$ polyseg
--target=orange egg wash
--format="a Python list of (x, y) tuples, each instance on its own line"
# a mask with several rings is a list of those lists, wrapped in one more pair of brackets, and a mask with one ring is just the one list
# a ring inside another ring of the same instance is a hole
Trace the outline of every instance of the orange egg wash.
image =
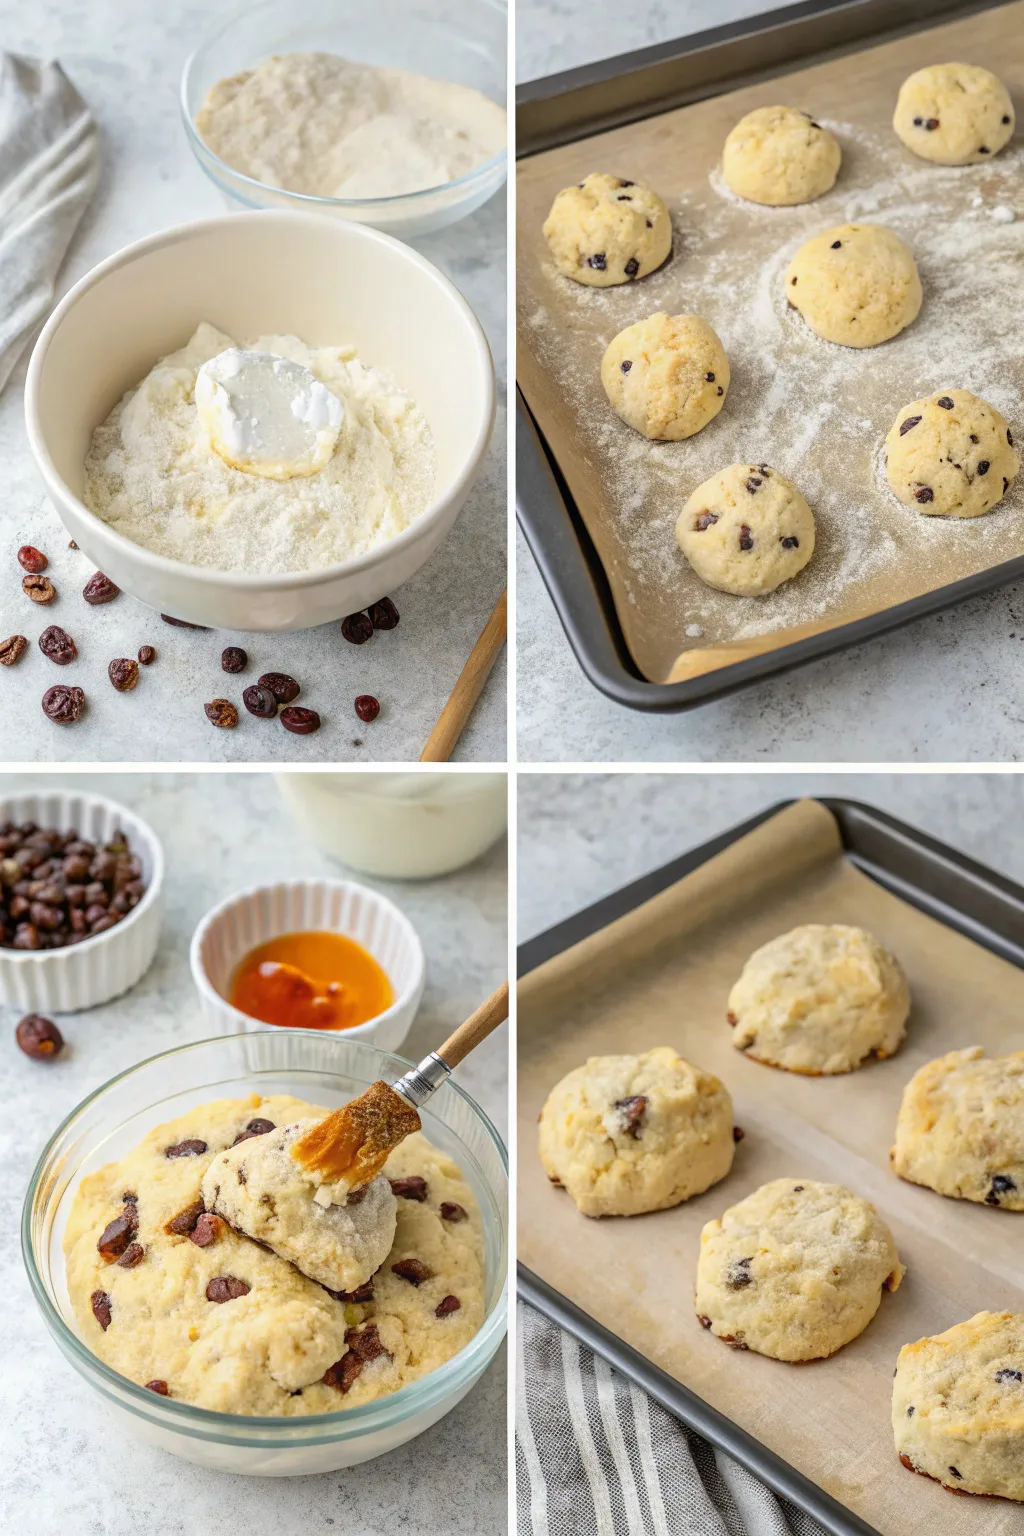
[(383, 1013), (394, 1002), (394, 992), (387, 974), (361, 944), (345, 935), (328, 931), (309, 931), (282, 935), (253, 949), (237, 966), (232, 981), (230, 1003), (239, 1010), (264, 1023), (285, 1027), (341, 1030), (357, 1026)]

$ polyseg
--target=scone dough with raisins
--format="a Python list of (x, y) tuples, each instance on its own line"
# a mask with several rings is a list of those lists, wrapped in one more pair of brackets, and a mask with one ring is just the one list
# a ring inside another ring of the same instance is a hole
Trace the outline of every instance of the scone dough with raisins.
[(942, 1333), (904, 1346), (898, 1355), (892, 1397), (892, 1423), (897, 1454), (908, 1469), (928, 1475), (953, 1491), (1024, 1501), (1024, 1314), (982, 1312)]
[(730, 381), (730, 368), (724, 348), (714, 329), (699, 316), (687, 314), (673, 316), (659, 312), (622, 330), (609, 344), (601, 363), (601, 378), (607, 397), (621, 419), (648, 439), (678, 441), (696, 434), (720, 412)]
[(783, 106), (761, 107), (745, 115), (728, 134), (723, 151), (723, 176), (730, 190), (745, 200), (768, 206), (790, 206), (809, 202), (825, 194), (835, 183), (841, 163), (841, 149), (832, 132), (813, 121), (808, 113)]
[(885, 440), (886, 477), (891, 490), (901, 502), (928, 516), (977, 517), (990, 511), (1001, 501), (1021, 468), (1008, 420), (995, 408), (969, 391), (952, 389), (915, 401), (900, 411)]
[(771, 1180), (702, 1229), (696, 1288), (696, 1310), (701, 1324), (729, 1344), (785, 1361), (803, 1361), (829, 1357), (863, 1332), (877, 1311), (883, 1292), (897, 1290), (904, 1273), (892, 1234), (873, 1206), (844, 1187), (801, 1178)]
[(926, 66), (908, 77), (900, 89), (892, 125), (902, 142), (915, 154), (924, 159), (946, 165), (961, 165), (986, 162), (1009, 142), (1014, 130), (1014, 109), (1008, 91), (996, 75), (981, 66), (959, 63)]
[(806, 924), (772, 940), (751, 954), (728, 998), (728, 1018), (734, 1029), (732, 1045), (755, 1061), (805, 1075), (830, 1075), (854, 1071), (870, 1056), (890, 1057), (903, 1041), (910, 1004), (909, 984), (897, 960), (869, 932), (845, 925)]
[(565, 1189), (585, 1216), (627, 1216), (669, 1208), (706, 1190), (730, 1172), (734, 1151), (731, 1098), (721, 1081), (689, 1063), (665, 1046), (640, 1054), (594, 1057), (562, 1078), (550, 1092), (540, 1117), (539, 1147), (541, 1161), (550, 1180)]
[(592, 173), (579, 184), (559, 191), (542, 229), (559, 273), (585, 286), (610, 287), (642, 278), (662, 265), (672, 250), (671, 218), (661, 198), (650, 188), (634, 181), (603, 173)]
[(849, 223), (832, 228), (806, 241), (796, 253), (785, 275), (785, 293), (789, 304), (799, 311), (813, 332), (824, 340), (853, 348), (873, 347), (893, 338), (913, 322), (920, 310), (923, 296), (917, 268), (910, 246), (891, 230), (877, 225)]
[(793, 481), (767, 465), (732, 464), (705, 482), (690, 496), (676, 524), (677, 544), (696, 573), (708, 586), (740, 596), (755, 597), (772, 591), (798, 574), (812, 557), (815, 541), (814, 514)]
[(894, 1171), (905, 1180), (931, 1188), (941, 1194), (1014, 1211), (1024, 1211), (1024, 1051), (988, 1059), (980, 1046), (949, 1053), (926, 1064), (915, 1073), (904, 1090), (890, 1159)]

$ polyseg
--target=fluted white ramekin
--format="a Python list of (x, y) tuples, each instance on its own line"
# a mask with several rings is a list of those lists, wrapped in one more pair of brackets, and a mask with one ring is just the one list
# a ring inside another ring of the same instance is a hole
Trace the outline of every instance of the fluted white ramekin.
[(241, 1012), (228, 1001), (233, 976), (239, 962), (254, 948), (286, 933), (323, 930), (340, 933), (360, 943), (386, 972), (396, 997), (392, 1005), (375, 1018), (340, 1032), (347, 1038), (363, 1039), (384, 1050), (395, 1051), (402, 1044), (418, 1009), (425, 983), (425, 955), (413, 924), (391, 900), (354, 881), (310, 878), (255, 887), (233, 896), (211, 911), (199, 924), (191, 941), (190, 962), (205, 1021), (220, 1034), (233, 1034), (274, 1028)]
[(128, 838), (130, 849), (141, 861), (146, 890), (138, 905), (112, 928), (76, 944), (55, 950), (29, 951), (0, 947), (0, 1002), (32, 1012), (65, 1013), (88, 1009), (123, 994), (138, 982), (153, 962), (162, 923), (164, 860), (162, 846), (149, 825), (129, 809), (105, 797), (66, 790), (0, 797), (0, 824), (10, 821), (20, 825), (33, 821), (42, 828), (77, 831), (86, 841), (104, 845), (120, 829)]

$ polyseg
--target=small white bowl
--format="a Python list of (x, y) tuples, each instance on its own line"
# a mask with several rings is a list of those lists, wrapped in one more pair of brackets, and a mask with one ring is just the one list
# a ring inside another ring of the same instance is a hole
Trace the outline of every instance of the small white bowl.
[(87, 841), (103, 844), (120, 828), (127, 836), (131, 850), (141, 861), (146, 890), (138, 905), (112, 928), (79, 943), (56, 950), (28, 951), (0, 948), (0, 1003), (43, 1014), (76, 1012), (91, 1008), (123, 994), (138, 982), (151, 965), (158, 945), (163, 909), (164, 858), (161, 844), (148, 824), (127, 808), (98, 795), (56, 791), (0, 798), (0, 824), (10, 821), (18, 825), (33, 822), (42, 828), (77, 831)]
[[(72, 288), (52, 313), (33, 350), (25, 384), (28, 441), (48, 492), (67, 530), (96, 566), (124, 590), (171, 617), (215, 628), (269, 632), (313, 627), (364, 608), (403, 585), (425, 563), (452, 527), (484, 462), (494, 422), (494, 373), (485, 336), (470, 307), (450, 282), (419, 253), (364, 225), (310, 213), (261, 211), (231, 214), (175, 227), (145, 238), (103, 261)], [(310, 346), (353, 345), (364, 363), (390, 372), (426, 414), (436, 446), (436, 472), (432, 503), (405, 531), (368, 553), (319, 570), (257, 576), (190, 565), (151, 552), (126, 538), (86, 508), (83, 501), (84, 465), (92, 434), (127, 390), (135, 388), (161, 357), (184, 345), (204, 319), (242, 341), (269, 334), (295, 334)]]
[(416, 1014), (425, 984), (425, 955), (413, 924), (391, 901), (363, 885), (347, 880), (306, 879), (251, 888), (229, 899), (211, 911), (194, 930), (189, 959), (205, 1022), (221, 1035), (277, 1030), (235, 1008), (228, 1001), (233, 976), (238, 963), (256, 947), (286, 933), (321, 930), (335, 931), (359, 942), (387, 973), (396, 999), (386, 1011), (363, 1024), (339, 1031), (300, 1031), (366, 1041), (383, 1050), (394, 1051), (401, 1046)]

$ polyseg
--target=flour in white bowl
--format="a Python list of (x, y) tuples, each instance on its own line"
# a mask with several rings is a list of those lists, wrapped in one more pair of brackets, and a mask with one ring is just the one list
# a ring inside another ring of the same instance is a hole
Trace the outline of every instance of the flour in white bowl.
[(487, 162), (505, 146), (507, 131), (506, 112), (481, 92), (462, 85), (397, 69), (366, 66), (326, 52), (284, 54), (266, 59), (254, 69), (219, 81), (210, 89), (196, 117), (197, 132), (211, 150), (232, 169), (270, 186), (306, 195), (354, 200), (396, 196), (446, 185)]
[(85, 503), (94, 513), (135, 544), (184, 563), (237, 573), (270, 574), (320, 569), (375, 549), (407, 528), (430, 505), (435, 477), (435, 446), (424, 412), (386, 373), (363, 364), (351, 347), (311, 349), (294, 336), (264, 336), (240, 345), (303, 365), (341, 402), (343, 412), (335, 450), (323, 469), (280, 481), (232, 467), (212, 448), (195, 404), (195, 385), (201, 365), (241, 343), (203, 322), (185, 347), (160, 360), (136, 388), (128, 392), (94, 433), (85, 466)]

